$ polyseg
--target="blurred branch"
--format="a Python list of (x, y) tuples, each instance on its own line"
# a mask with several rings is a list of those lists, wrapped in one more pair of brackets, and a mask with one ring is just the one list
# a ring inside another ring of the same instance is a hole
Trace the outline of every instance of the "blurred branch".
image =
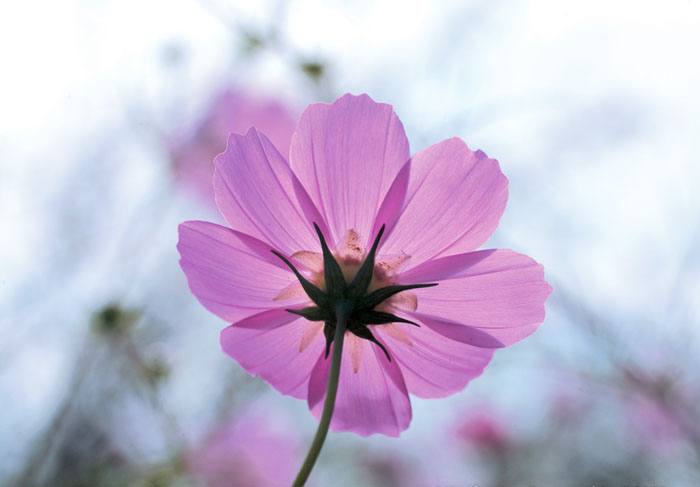
[(240, 19), (244, 16), (233, 4), (227, 3), (225, 7), (214, 0), (199, 0), (200, 5), (218, 20), (238, 38), (244, 55), (249, 56), (255, 55), (264, 50), (268, 49), (275, 53), (294, 71), (302, 73), (310, 81), (318, 99), (324, 101), (330, 101), (338, 95), (332, 86), (329, 63), (317, 55), (310, 55), (296, 48), (291, 41), (281, 35), (283, 25), (286, 19), (286, 8), (289, 2), (279, 1), (275, 6), (269, 22), (266, 26), (255, 28), (244, 24)]
[(36, 476), (40, 474), (44, 465), (55, 445), (56, 441), (76, 403), (74, 399), (83, 386), (87, 375), (91, 371), (94, 360), (94, 355), (88, 339), (86, 340), (77, 359), (73, 368), (73, 372), (60, 405), (56, 410), (47, 427), (37, 440), (27, 456), (25, 465), (11, 485), (18, 487), (27, 487), (34, 484)]

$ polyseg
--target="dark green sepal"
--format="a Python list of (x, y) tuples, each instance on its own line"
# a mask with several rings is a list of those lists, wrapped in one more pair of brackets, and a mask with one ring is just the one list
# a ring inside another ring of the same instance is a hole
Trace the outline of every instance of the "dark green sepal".
[(326, 341), (325, 354), (324, 358), (327, 359), (330, 351), (331, 344), (334, 340), (335, 330), (336, 326), (335, 322), (331, 321), (326, 321), (324, 328), (324, 334)]
[(420, 327), (418, 323), (405, 319), (388, 312), (373, 310), (365, 310), (357, 313), (357, 319), (362, 323), (366, 325), (377, 325), (398, 322), (405, 323)]
[(301, 284), (304, 290), (311, 300), (319, 307), (325, 307), (327, 304), (327, 294), (305, 278), (299, 272), (289, 260), (281, 254), (274, 250), (270, 251), (281, 259), (293, 272)]
[(331, 318), (323, 309), (313, 306), (315, 307), (308, 307), (300, 309), (286, 309), (286, 311), (301, 316), (310, 321), (325, 321)]
[(420, 288), (432, 287), (437, 285), (437, 283), (431, 283), (427, 284), (395, 285), (385, 286), (374, 291), (361, 298), (358, 305), (363, 309), (367, 308), (371, 309), (378, 305), (390, 297), (403, 291)]
[(326, 291), (330, 296), (331, 300), (342, 298), (347, 286), (345, 279), (339, 264), (331, 252), (320, 229), (315, 222), (314, 226), (318, 235), (322, 247), (324, 266), (324, 276), (326, 283)]
[(359, 337), (370, 341), (374, 343), (380, 347), (385, 354), (388, 360), (391, 361), (391, 357), (386, 349), (374, 336), (367, 326), (360, 324), (354, 323), (351, 321), (349, 325), (349, 330), (354, 334)]
[(307, 295), (317, 305), (299, 309), (287, 309), (287, 311), (311, 321), (324, 322), (325, 352), (326, 360), (330, 353), (330, 348), (335, 339), (337, 313), (341, 313), (344, 320), (347, 319), (347, 330), (356, 336), (370, 341), (380, 347), (390, 362), (391, 358), (386, 348), (374, 336), (367, 325), (380, 325), (397, 322), (420, 326), (419, 324), (388, 312), (376, 310), (375, 307), (396, 294), (406, 290), (436, 286), (435, 283), (426, 284), (392, 285), (386, 286), (367, 293), (373, 277), (376, 253), (385, 227), (382, 225), (365, 260), (350, 284), (346, 283), (341, 267), (331, 252), (319, 227), (314, 223), (323, 250), (324, 274), (326, 289), (322, 290), (301, 275), (291, 262), (277, 251), (272, 250), (292, 271), (299, 281)]
[(371, 283), (373, 275), (377, 248), (384, 231), (386, 225), (382, 225), (366, 258), (355, 276), (349, 286), (349, 291), (351, 298), (358, 299), (365, 295)]

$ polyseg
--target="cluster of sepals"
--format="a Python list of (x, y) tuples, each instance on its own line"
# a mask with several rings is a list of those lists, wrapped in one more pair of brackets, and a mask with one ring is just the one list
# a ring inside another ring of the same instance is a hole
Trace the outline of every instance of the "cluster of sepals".
[(337, 310), (342, 310), (347, 320), (347, 330), (358, 337), (371, 341), (380, 347), (390, 361), (391, 359), (388, 351), (374, 336), (367, 325), (379, 325), (397, 322), (420, 326), (416, 323), (387, 312), (374, 309), (380, 304), (394, 295), (406, 290), (436, 286), (436, 283), (403, 285), (391, 284), (368, 292), (373, 277), (376, 252), (386, 226), (382, 225), (363, 263), (350, 283), (346, 281), (339, 263), (331, 252), (319, 227), (313, 223), (322, 247), (326, 288), (322, 290), (303, 276), (288, 259), (275, 250), (271, 251), (276, 255), (292, 270), (308, 296), (315, 305), (300, 309), (287, 309), (288, 312), (301, 316), (310, 321), (323, 321), (326, 341), (325, 358), (329, 356), (330, 346), (334, 339), (337, 320)]

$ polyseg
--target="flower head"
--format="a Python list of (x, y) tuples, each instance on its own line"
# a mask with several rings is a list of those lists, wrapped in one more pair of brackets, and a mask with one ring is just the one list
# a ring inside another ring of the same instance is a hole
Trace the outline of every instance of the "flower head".
[(511, 344), (533, 333), (544, 319), (544, 303), (551, 292), (540, 265), (528, 257), (508, 250), (477, 250), (494, 232), (507, 201), (507, 180), (495, 162), (480, 151), (472, 151), (458, 138), (449, 139), (410, 156), (404, 129), (390, 105), (377, 103), (367, 96), (345, 95), (331, 104), (313, 104), (306, 109), (293, 135), (288, 162), (264, 135), (251, 128), (246, 135), (230, 134), (226, 151), (215, 159), (214, 189), (218, 206), (230, 228), (196, 220), (181, 224), (178, 247), (191, 290), (205, 307), (233, 324), (221, 332), (221, 347), (251, 374), (258, 375), (282, 393), (307, 400), (314, 415), (320, 416), (328, 378), (335, 312), (340, 305), (350, 309), (332, 429), (363, 434), (381, 433), (395, 436), (408, 427), (412, 416), (408, 392), (423, 398), (445, 397), (461, 390), (489, 363), (494, 350)]

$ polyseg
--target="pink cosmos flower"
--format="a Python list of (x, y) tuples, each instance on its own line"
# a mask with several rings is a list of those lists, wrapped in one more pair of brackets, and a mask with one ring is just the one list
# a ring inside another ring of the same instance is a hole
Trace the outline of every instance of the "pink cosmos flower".
[(248, 414), (242, 418), (222, 428), (209, 437), (199, 449), (186, 456), (185, 463), (188, 474), (201, 482), (208, 487), (228, 487), (235, 485), (250, 487), (285, 487), (290, 485), (295, 473), (299, 459), (297, 442), (290, 435), (272, 427), (264, 418)]
[(458, 425), (454, 433), (456, 438), (462, 442), (470, 444), (487, 451), (502, 451), (511, 443), (512, 439), (505, 421), (501, 414), (493, 410), (482, 409), (468, 412)]
[(188, 134), (191, 128), (173, 138), (169, 145), (177, 181), (208, 203), (214, 203), (214, 195), (212, 189), (212, 175), (213, 171), (212, 160), (225, 148), (226, 140), (230, 132), (243, 133), (253, 126), (261, 130), (278, 150), (284, 153), (288, 152), (292, 134), (296, 124), (296, 117), (289, 108), (276, 100), (251, 95), (240, 90), (228, 89), (217, 95), (193, 132)]
[(230, 134), (226, 151), (215, 159), (214, 189), (217, 205), (230, 228), (200, 221), (184, 222), (179, 228), (180, 262), (193, 293), (206, 308), (232, 324), (221, 332), (221, 347), (251, 374), (258, 375), (283, 394), (307, 400), (312, 413), (319, 418), (325, 397), (334, 329), (332, 304), (340, 297), (352, 300), (354, 312), (349, 321), (331, 430), (396, 436), (409, 426), (412, 412), (408, 393), (427, 399), (455, 394), (482, 373), (496, 348), (507, 346), (533, 333), (544, 319), (544, 303), (551, 292), (541, 266), (528, 257), (509, 250), (476, 250), (494, 233), (506, 204), (508, 183), (497, 162), (480, 151), (472, 152), (460, 138), (448, 139), (411, 156), (403, 127), (390, 105), (374, 102), (370, 97), (346, 95), (331, 104), (312, 104), (305, 110), (293, 136), (288, 162), (265, 136), (253, 128), (244, 135)]

